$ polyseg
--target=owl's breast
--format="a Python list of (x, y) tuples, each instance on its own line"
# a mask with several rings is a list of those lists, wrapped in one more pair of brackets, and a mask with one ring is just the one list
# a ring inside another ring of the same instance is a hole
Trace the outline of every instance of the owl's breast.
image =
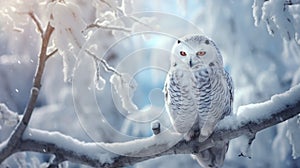
[(216, 71), (212, 69), (203, 69), (195, 71), (191, 71), (176, 69), (177, 70), (170, 71), (167, 78), (165, 89), (167, 93), (166, 100), (166, 106), (169, 113), (171, 117), (173, 124), (175, 128), (178, 132), (186, 132), (196, 124), (200, 126), (204, 124), (207, 120), (211, 119), (212, 116), (218, 119), (222, 113), (224, 106), (228, 103), (224, 97), (225, 88), (224, 83), (222, 79), (222, 75)]
[(167, 79), (165, 88), (166, 92), (166, 107), (170, 115), (173, 124), (176, 130), (181, 133), (187, 133), (195, 123), (198, 122), (199, 104), (197, 100), (200, 95), (199, 90), (196, 83), (197, 83), (196, 79), (191, 71), (179, 70), (175, 70), (169, 72)]

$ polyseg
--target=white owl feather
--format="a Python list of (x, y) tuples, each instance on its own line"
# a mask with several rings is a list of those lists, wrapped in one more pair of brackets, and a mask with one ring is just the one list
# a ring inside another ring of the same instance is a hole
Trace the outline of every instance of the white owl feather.
[[(199, 134), (199, 141), (201, 142), (207, 139), (213, 132), (217, 124), (224, 116), (229, 115), (232, 111), (233, 91), (233, 87), (231, 78), (224, 68), (222, 56), (219, 50), (213, 41), (204, 36), (198, 35), (188, 35), (177, 41), (172, 50), (171, 62), (171, 66), (166, 79), (164, 92), (165, 94), (166, 107), (173, 125), (176, 131), (183, 134), (186, 140), (189, 140)], [(205, 167), (217, 167), (222, 166), (228, 147), (228, 142), (224, 142), (224, 143), (199, 153), (196, 157), (199, 163)]]

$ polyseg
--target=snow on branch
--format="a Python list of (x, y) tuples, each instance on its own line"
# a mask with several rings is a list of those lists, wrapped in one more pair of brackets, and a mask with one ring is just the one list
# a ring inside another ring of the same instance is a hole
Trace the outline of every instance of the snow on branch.
[(278, 0), (254, 0), (254, 3), (252, 7), (253, 9), (253, 16), (255, 21), (255, 25), (258, 26), (262, 20), (266, 23), (266, 24), (269, 34), (273, 35), (277, 33), (278, 33), (286, 40), (290, 40), (294, 39), (299, 43), (297, 19), (298, 13), (299, 10), (293, 10), (289, 7), (293, 6), (298, 5), (300, 4), (300, 0), (284, 0), (286, 1)]
[[(57, 132), (51, 132), (32, 129), (27, 129), (21, 141), (12, 153), (23, 151), (32, 151), (53, 154), (60, 157), (59, 161), (70, 161), (76, 163), (97, 167), (105, 167), (105, 168), (126, 166), (130, 165), (153, 158), (165, 155), (178, 154), (193, 154), (211, 147), (217, 143), (226, 140), (230, 140), (245, 134), (252, 134), (296, 116), (300, 113), (300, 85), (299, 85), (282, 94), (273, 96), (270, 100), (262, 103), (247, 105), (240, 108), (236, 116), (229, 116), (223, 120), (210, 137), (206, 141), (199, 143), (196, 138), (188, 142), (182, 139), (181, 135), (177, 133), (166, 131), (151, 137), (126, 142), (116, 143), (93, 142), (89, 143), (81, 142), (73, 138)], [(3, 142), (0, 147), (1, 152), (7, 143)]]
[(8, 108), (5, 104), (1, 103), (0, 104), (0, 130), (1, 130), (3, 125), (11, 126), (15, 126), (19, 121), (19, 116), (14, 112), (8, 109)]

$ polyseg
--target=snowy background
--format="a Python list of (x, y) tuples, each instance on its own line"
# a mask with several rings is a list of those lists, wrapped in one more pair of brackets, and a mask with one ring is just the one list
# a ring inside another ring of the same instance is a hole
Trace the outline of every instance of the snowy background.
[[(226, 68), (232, 75), (235, 87), (234, 111), (236, 112), (239, 106), (269, 100), (271, 96), (288, 90), (300, 81), (300, 6), (298, 1), (294, 0), (295, 5), (285, 5), (283, 0), (232, 0), (228, 1), (214, 0), (205, 1), (169, 0), (162, 1), (156, 0), (149, 1), (127, 0), (120, 1), (108, 0), (65, 0), (61, 2), (51, 2), (47, 0), (39, 2), (33, 0), (25, 1), (0, 1), (0, 103), (4, 103), (13, 111), (22, 114), (27, 102), (41, 42), (40, 37), (33, 22), (25, 13), (32, 12), (38, 16), (44, 28), (50, 19), (50, 24), (55, 27), (50, 48), (58, 48), (59, 52), (47, 62), (46, 71), (43, 77), (42, 90), (29, 127), (60, 132), (83, 141), (119, 142), (137, 138), (148, 137), (152, 135), (150, 123), (155, 120), (160, 120), (165, 127), (171, 127), (164, 108), (162, 88), (169, 65), (169, 52), (177, 38), (190, 33), (204, 34), (214, 40), (222, 52)], [(224, 167), (300, 167), (300, 159), (293, 155), (293, 147), (300, 142), (290, 137), (292, 131), (300, 127), (295, 118), (257, 133), (252, 149), (252, 159), (238, 157), (240, 150), (241, 138), (232, 140), (225, 161)], [(137, 164), (132, 167), (197, 167), (197, 163), (188, 155), (162, 157)], [(50, 160), (49, 156), (30, 153), (19, 153), (10, 158), (5, 164), (34, 167)], [(129, 77), (127, 81), (135, 89), (118, 87), (117, 77), (100, 66), (85, 52), (86, 48), (122, 73), (126, 73)], [(0, 137), (1, 142), (7, 137), (12, 129), (11, 125), (1, 120)], [(121, 88), (129, 96), (122, 99), (119, 95)], [(64, 166), (74, 167), (79, 166), (66, 162)], [(98, 26), (85, 28), (95, 22)]]

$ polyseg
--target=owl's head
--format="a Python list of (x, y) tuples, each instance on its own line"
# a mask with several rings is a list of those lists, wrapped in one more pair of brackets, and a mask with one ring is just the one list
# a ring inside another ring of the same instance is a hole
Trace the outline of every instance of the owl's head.
[(177, 41), (173, 47), (172, 52), (171, 64), (174, 66), (183, 68), (196, 69), (204, 68), (213, 67), (219, 68), (223, 66), (223, 62), (222, 57), (220, 52), (213, 41), (204, 36), (200, 35), (187, 35)]

